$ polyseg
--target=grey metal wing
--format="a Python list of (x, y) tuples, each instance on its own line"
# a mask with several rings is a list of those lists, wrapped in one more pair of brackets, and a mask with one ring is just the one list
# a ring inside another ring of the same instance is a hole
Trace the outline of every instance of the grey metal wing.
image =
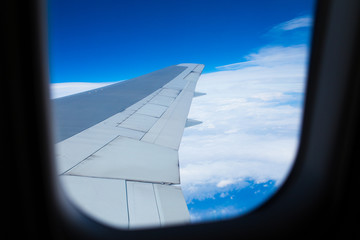
[(57, 129), (56, 136), (56, 153), (58, 172), (65, 191), (74, 203), (86, 213), (97, 219), (113, 226), (129, 228), (163, 226), (184, 223), (188, 223), (190, 219), (188, 210), (180, 186), (179, 162), (178, 151), (197, 81), (204, 67), (202, 64), (179, 64), (136, 78), (105, 87), (66, 97), (53, 100), (54, 117)]

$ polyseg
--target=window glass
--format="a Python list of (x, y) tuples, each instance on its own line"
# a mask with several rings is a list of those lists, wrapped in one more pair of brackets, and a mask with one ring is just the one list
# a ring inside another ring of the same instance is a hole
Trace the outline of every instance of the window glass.
[[(225, 219), (245, 214), (259, 206), (276, 192), (285, 180), (291, 169), (297, 150), (301, 126), (302, 112), (315, 4), (314, 0), (234, 1), (230, 0), (214, 1), (191, 0), (173, 1), (88, 1), (48, 0), (50, 79), (52, 102), (58, 101), (66, 96), (124, 81), (170, 66), (183, 63), (197, 63), (206, 65), (198, 81), (188, 118), (188, 126), (184, 131), (179, 150), (180, 185), (192, 223)], [(158, 196), (164, 194), (177, 195), (166, 191), (160, 186), (154, 185), (151, 189), (144, 185), (115, 181), (105, 188), (97, 177), (84, 181), (95, 191), (113, 192), (112, 187), (119, 189), (114, 195), (115, 201), (124, 207), (130, 200), (125, 192), (133, 190), (139, 196), (149, 191), (155, 192), (154, 204), (165, 206), (168, 202), (159, 202)], [(123, 210), (127, 213), (121, 217), (105, 207), (113, 202), (100, 193), (96, 204), (90, 201), (76, 202), (82, 210), (98, 208), (106, 213), (104, 218), (88, 213), (102, 222), (111, 223), (113, 218), (125, 223), (114, 226), (129, 227), (129, 211), (141, 211), (142, 207), (151, 208), (151, 204), (134, 209)], [(69, 141), (65, 144), (59, 145), (66, 137), (56, 140), (58, 165), (62, 166), (62, 161), (70, 161), (62, 151), (67, 147), (74, 154), (83, 154), (80, 150), (96, 142), (86, 137), (81, 146)], [(82, 188), (84, 179), (73, 173), (60, 181), (66, 185), (69, 181), (75, 188), (64, 187), (69, 196), (79, 194), (88, 199), (88, 188)], [(56, 137), (60, 135), (56, 117), (54, 123)], [(156, 209), (159, 218), (167, 215)], [(67, 172), (59, 169), (60, 178)], [(97, 100), (88, 105), (94, 108)], [(143, 210), (145, 225), (147, 216)], [(70, 177), (78, 177), (73, 182)], [(105, 137), (100, 133), (97, 138)]]

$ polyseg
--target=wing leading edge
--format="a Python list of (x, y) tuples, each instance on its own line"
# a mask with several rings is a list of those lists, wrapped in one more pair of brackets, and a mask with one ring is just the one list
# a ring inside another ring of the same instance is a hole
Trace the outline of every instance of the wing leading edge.
[[(105, 112), (111, 112), (112, 107), (119, 110), (114, 113), (98, 114), (96, 123), (89, 126), (87, 119), (84, 127), (77, 123), (76, 129), (81, 129), (70, 134), (64, 139), (56, 143), (56, 155), (59, 175), (63, 186), (68, 195), (79, 208), (96, 219), (116, 227), (129, 228), (164, 226), (190, 222), (189, 213), (180, 186), (179, 162), (178, 151), (197, 81), (204, 67), (202, 64), (180, 64), (164, 71), (156, 71), (158, 78), (150, 77), (140, 78), (148, 84), (152, 81), (157, 82), (157, 88), (149, 93), (132, 94), (136, 100), (143, 94), (141, 99), (131, 102), (129, 106), (118, 108), (122, 103), (120, 98), (112, 97), (120, 102), (110, 101), (103, 106), (111, 109)], [(113, 92), (111, 87), (121, 89), (118, 84), (105, 87), (105, 91), (100, 89), (72, 97), (73, 107), (87, 101), (83, 99), (94, 93)], [(92, 96), (92, 101), (106, 99), (105, 94), (98, 94), (97, 97)], [(129, 84), (126, 88), (131, 89), (140, 84), (138, 80), (133, 85)], [(72, 112), (68, 110), (63, 112), (64, 116), (58, 116), (62, 119), (66, 118), (66, 112)], [(61, 112), (62, 105), (57, 105), (57, 111)], [(63, 98), (62, 102), (68, 103), (69, 99)], [(163, 80), (158, 82), (159, 76)]]

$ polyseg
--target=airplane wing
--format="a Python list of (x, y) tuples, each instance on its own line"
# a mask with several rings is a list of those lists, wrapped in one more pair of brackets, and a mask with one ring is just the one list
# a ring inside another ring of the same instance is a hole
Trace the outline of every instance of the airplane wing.
[(202, 64), (178, 64), (136, 78), (93, 90), (52, 100), (55, 125), (56, 155), (58, 172), (62, 186), (69, 197), (79, 208), (92, 217), (113, 226), (125, 228), (164, 226), (182, 223), (188, 223), (190, 219), (186, 203), (180, 187), (179, 161), (178, 150), (194, 93), (197, 81), (204, 67)]

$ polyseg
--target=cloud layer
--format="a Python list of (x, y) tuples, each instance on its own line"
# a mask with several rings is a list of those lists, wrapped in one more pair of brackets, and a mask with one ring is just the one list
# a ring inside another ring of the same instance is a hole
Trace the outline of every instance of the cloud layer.
[(272, 31), (273, 30), (288, 31), (300, 28), (307, 27), (311, 27), (313, 23), (313, 20), (311, 16), (300, 16), (302, 17), (295, 18), (277, 25), (273, 27)]
[[(260, 49), (258, 52), (249, 54), (250, 55), (245, 56), (245, 61), (217, 67), (218, 70), (236, 70), (247, 67), (258, 67), (266, 68), (270, 69), (278, 66), (295, 67), (299, 65), (304, 64), (304, 59), (306, 59), (307, 48), (305, 44), (301, 44), (303, 45), (298, 45), (286, 47), (280, 46), (265, 47)], [(249, 69), (248, 70), (252, 70), (252, 76), (257, 76), (258, 73), (257, 68)], [(288, 69), (290, 73), (293, 74), (292, 69)]]
[(246, 56), (246, 61), (219, 67), (222, 71), (202, 75), (198, 82), (197, 90), (208, 94), (194, 99), (188, 118), (200, 120), (204, 123), (185, 129), (180, 149), (180, 162), (182, 187), (188, 203), (213, 197), (217, 194), (248, 186), (246, 182), (251, 178), (256, 184), (274, 180), (278, 186), (286, 177), (291, 168), (298, 144), (298, 136), (301, 118), (305, 76), (306, 72), (307, 49), (305, 44), (287, 47), (278, 46), (261, 48), (258, 52)]

